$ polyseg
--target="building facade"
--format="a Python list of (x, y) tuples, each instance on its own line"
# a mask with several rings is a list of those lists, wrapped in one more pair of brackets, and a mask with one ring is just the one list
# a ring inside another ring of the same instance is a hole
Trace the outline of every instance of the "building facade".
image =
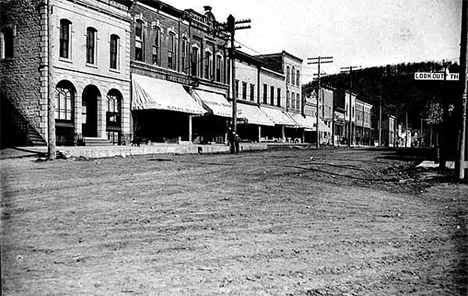
[(9, 28), (14, 29), (13, 42), (4, 47), (6, 51), (0, 62), (2, 89), (1, 93), (2, 105), (13, 111), (6, 122), (14, 128), (21, 130), (23, 144), (45, 144), (47, 139), (48, 125), (49, 91), (53, 92), (53, 98), (57, 145), (70, 145), (83, 143), (88, 139), (94, 139), (120, 143), (128, 141), (130, 134), (130, 124), (129, 109), (130, 104), (129, 51), (130, 20), (128, 6), (105, 0), (89, 1), (50, 0), (48, 3), (43, 1), (12, 1), (1, 4), (2, 12), (1, 24), (2, 32), (8, 32)]
[(231, 106), (227, 99), (229, 84), (228, 67), (229, 63), (225, 37), (222, 32), (214, 34), (217, 22), (209, 6), (205, 7), (205, 13), (199, 13), (191, 9), (181, 10), (159, 1), (135, 2), (132, 12), (131, 57), (131, 71), (133, 88), (132, 101), (133, 130), (135, 137), (155, 142), (225, 142), (228, 124), (231, 114), (230, 110)]
[(355, 123), (356, 127), (356, 143), (359, 145), (372, 145), (371, 140), (372, 131), (371, 128), (371, 119), (372, 105), (357, 99), (356, 102), (356, 119)]

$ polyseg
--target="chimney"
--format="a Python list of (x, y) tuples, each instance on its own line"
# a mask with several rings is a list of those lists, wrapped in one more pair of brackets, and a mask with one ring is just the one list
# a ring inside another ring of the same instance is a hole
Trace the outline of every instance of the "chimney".
[(207, 12), (211, 12), (212, 8), (213, 7), (206, 5), (208, 6), (204, 6), (205, 12), (206, 13)]

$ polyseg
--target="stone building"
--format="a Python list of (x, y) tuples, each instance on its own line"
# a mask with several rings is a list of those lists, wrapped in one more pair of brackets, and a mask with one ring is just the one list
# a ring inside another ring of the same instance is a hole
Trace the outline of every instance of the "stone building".
[[(30, 0), (7, 1), (0, 4), (1, 10), (2, 54), (0, 62), (2, 113), (2, 139), (13, 144), (29, 145), (46, 143), (48, 127), (48, 106), (49, 88), (53, 90), (55, 112), (56, 140), (58, 145), (100, 142), (122, 143), (128, 141), (130, 134), (130, 124), (129, 109), (130, 104), (129, 53), (130, 20), (129, 7), (110, 0), (81, 1), (59, 0), (40, 1)], [(13, 136), (9, 133), (4, 134), (5, 129), (13, 130), (17, 136)]]

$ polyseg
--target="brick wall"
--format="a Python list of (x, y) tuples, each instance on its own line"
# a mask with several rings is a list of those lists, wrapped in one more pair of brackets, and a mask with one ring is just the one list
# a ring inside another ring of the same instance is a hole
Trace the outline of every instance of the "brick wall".
[(40, 14), (43, 10), (40, 6), (41, 1), (37, 0), (14, 0), (16, 1), (0, 2), (0, 28), (9, 27), (13, 28), (14, 36), (14, 43), (13, 58), (0, 60), (0, 95), (2, 100), (5, 99), (9, 100), (12, 104), (30, 123), (33, 128), (35, 128), (46, 140), (46, 132), (47, 110), (41, 109), (41, 50), (45, 41), (40, 35), (41, 25), (41, 18)]

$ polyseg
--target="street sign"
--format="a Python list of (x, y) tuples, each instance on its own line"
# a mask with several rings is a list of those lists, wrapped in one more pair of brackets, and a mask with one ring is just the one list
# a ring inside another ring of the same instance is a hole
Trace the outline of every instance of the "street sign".
[(434, 72), (416, 72), (414, 75), (414, 79), (417, 80), (430, 80), (445, 81), (443, 80), (452, 81), (459, 81), (459, 73), (454, 73)]

